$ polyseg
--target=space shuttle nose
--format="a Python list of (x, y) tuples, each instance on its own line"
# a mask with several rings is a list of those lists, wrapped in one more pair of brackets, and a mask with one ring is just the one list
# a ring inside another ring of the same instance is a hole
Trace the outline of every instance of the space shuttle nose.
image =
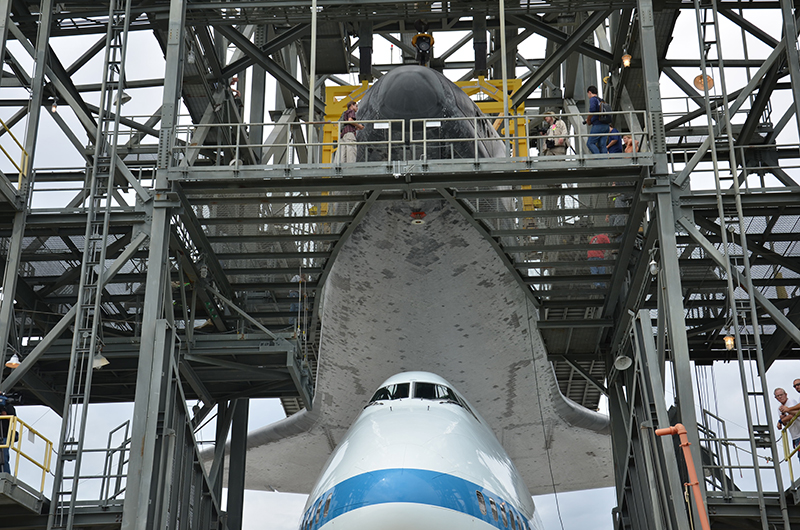
[(434, 72), (424, 67), (407, 67), (390, 72), (382, 80), (381, 101), (384, 117), (390, 119), (407, 119), (416, 118), (439, 117), (443, 115), (443, 104), (446, 98), (445, 92), (440, 81)]

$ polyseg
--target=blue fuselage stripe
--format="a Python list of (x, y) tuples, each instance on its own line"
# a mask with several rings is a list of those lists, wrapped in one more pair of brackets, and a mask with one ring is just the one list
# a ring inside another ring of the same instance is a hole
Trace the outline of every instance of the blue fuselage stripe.
[[(517, 528), (521, 530), (519, 522), (523, 520), (527, 523), (526, 527), (530, 529), (530, 520), (516, 507), (512, 507), (509, 501), (484, 488), (464, 479), (443, 473), (418, 469), (384, 469), (358, 475), (343, 481), (319, 496), (304, 515), (301, 530), (315, 530), (335, 518), (349, 512), (363, 507), (386, 503), (405, 503), (420, 504), (441, 507), (472, 516), (502, 530), (510, 529), (512, 525), (511, 520), (507, 519), (508, 524), (504, 525), (500, 507), (504, 506), (507, 514), (513, 513), (517, 523)], [(482, 492), (486, 514), (481, 512), (477, 492)], [(497, 510), (497, 520), (493, 519), (490, 498), (494, 500)], [(324, 516), (325, 502), (330, 498), (327, 517)], [(316, 518), (319, 507), (319, 519)], [(311, 524), (306, 524), (311, 517)]]

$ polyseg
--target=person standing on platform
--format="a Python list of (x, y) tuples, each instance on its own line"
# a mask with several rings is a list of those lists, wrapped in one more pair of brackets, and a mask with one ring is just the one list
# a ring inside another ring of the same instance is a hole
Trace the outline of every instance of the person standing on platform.
[(638, 152), (639, 144), (638, 140), (634, 145), (631, 135), (624, 135), (622, 138), (622, 142), (624, 147), (623, 149), (624, 153), (633, 153), (634, 151)]
[(567, 138), (568, 130), (564, 121), (558, 118), (554, 112), (549, 111), (544, 114), (544, 120), (548, 126), (545, 139), (545, 148), (541, 153), (546, 156), (561, 156), (566, 155), (567, 145)]
[[(0, 445), (5, 446), (10, 440), (13, 444), (13, 439), (9, 431), (11, 422), (9, 418), (5, 418), (0, 421)], [(14, 407), (5, 395), (0, 394), (0, 416), (16, 416), (16, 412)], [(1, 462), (0, 463), (0, 472), (11, 473), (10, 468), (10, 452), (9, 447), (4, 447), (0, 453)]]
[[(607, 134), (609, 131), (609, 124), (600, 122), (600, 116), (602, 112), (602, 107), (601, 100), (598, 96), (598, 88), (593, 85), (588, 87), (587, 91), (587, 95), (589, 99), (589, 113), (586, 122), (590, 127), (589, 134)], [(607, 153), (607, 136), (590, 136), (587, 142), (587, 146), (593, 154)]]
[(356, 131), (365, 128), (362, 124), (355, 123), (359, 104), (355, 101), (349, 101), (347, 105), (347, 109), (342, 117), (342, 121), (348, 122), (341, 127), (341, 144), (342, 154), (340, 159), (342, 163), (355, 163), (357, 159)]
[(617, 154), (623, 152), (623, 146), (622, 139), (619, 132), (613, 125), (614, 124), (609, 124), (609, 133), (610, 135), (606, 138), (607, 142), (606, 146), (607, 148), (607, 152), (611, 154)]
[[(783, 388), (776, 388), (774, 391), (774, 396), (781, 404), (780, 409), (786, 408), (791, 409), (799, 404), (797, 400), (789, 397)], [(787, 432), (795, 449), (800, 444), (800, 420), (793, 423), (789, 426)], [(795, 415), (795, 412), (787, 412), (779, 411), (779, 419), (777, 425), (778, 430), (782, 430), (792, 419)], [(800, 459), (800, 452), (798, 452), (798, 459)]]

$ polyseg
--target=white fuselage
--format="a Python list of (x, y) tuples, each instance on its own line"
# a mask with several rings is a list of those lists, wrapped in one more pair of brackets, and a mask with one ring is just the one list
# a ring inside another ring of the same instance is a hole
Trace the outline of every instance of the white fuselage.
[(422, 372), (410, 372), (396, 375), (387, 380), (370, 403), (356, 420), (329, 459), (308, 500), (300, 526), (301, 530), (344, 528), (351, 530), (420, 530), (449, 528), (539, 530), (541, 526), (530, 495), (515, 467), (487, 425), (467, 402), (444, 380), (436, 375)]

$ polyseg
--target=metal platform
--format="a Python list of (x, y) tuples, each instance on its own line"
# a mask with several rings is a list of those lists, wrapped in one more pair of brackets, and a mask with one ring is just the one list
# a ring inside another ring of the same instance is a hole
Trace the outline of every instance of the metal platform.
[(33, 520), (34, 515), (39, 515), (46, 512), (49, 506), (49, 503), (43, 494), (7, 473), (0, 473), (0, 510), (2, 510), (3, 518), (7, 520), (14, 518)]
[[(539, 326), (562, 393), (585, 408), (596, 409), (606, 394), (612, 404), (619, 502), (615, 529), (681, 528), (681, 501), (682, 490), (666, 444), (647, 439), (650, 427), (676, 419), (662, 410), (663, 382), (655, 371), (620, 373), (613, 364), (619, 354), (647, 360), (647, 347), (674, 366), (680, 420), (696, 430), (692, 369), (750, 354), (767, 368), (777, 360), (800, 359), (800, 187), (797, 175), (800, 145), (779, 143), (800, 109), (800, 64), (794, 44), (797, 28), (791, 0), (574, 2), (570, 0), (505, 2), (506, 42), (500, 40), (500, 4), (459, 0), (445, 3), (319, 0), (316, 16), (327, 48), (316, 56), (326, 69), (311, 73), (311, 17), (308, 2), (201, 2), (171, 1), (70, 2), (1, 0), (4, 122), (14, 132), (29, 124), (21, 143), (40, 160), (49, 146), (35, 136), (44, 112), (56, 105), (70, 121), (57, 112), (50, 117), (87, 167), (36, 166), (0, 176), (0, 250), (6, 265), (0, 309), (0, 340), (23, 359), (19, 371), (2, 373), (0, 389), (21, 389), (30, 399), (75, 419), (91, 403), (136, 402), (126, 505), (90, 506), (59, 498), (53, 513), (72, 514), (66, 527), (168, 524), (177, 527), (175, 506), (192, 506), (193, 524), (234, 529), (241, 498), (229, 498), (229, 515), (221, 513), (223, 450), (207, 473), (202, 472), (192, 430), (217, 411), (219, 448), (231, 431), (236, 459), (242, 458), (248, 398), (280, 397), (288, 414), (310, 404), (319, 351), (320, 302), (333, 262), (371, 204), (380, 201), (437, 200), (451, 204), (493, 248), (539, 312)], [(519, 79), (508, 106), (536, 117), (553, 108), (572, 118), (572, 131), (583, 131), (586, 86), (596, 83), (632, 132), (642, 134), (642, 151), (628, 159), (586, 155), (579, 132), (576, 153), (562, 158), (538, 156), (535, 139), (525, 134), (528, 154), (500, 159), (430, 160), (415, 155), (385, 162), (319, 163), (322, 143), (309, 141), (309, 106), (325, 116), (325, 96), (318, 91), (309, 105), (309, 78), (327, 86), (351, 84), (338, 71), (378, 78), (398, 64), (358, 64), (373, 36), (393, 45), (412, 63), (411, 25), (425, 17), (432, 33), (458, 32), (457, 42), (431, 65), (470, 80), (480, 74), (499, 81), (502, 60)], [(124, 68), (106, 68), (97, 83), (83, 85), (82, 68), (106, 49), (118, 50), (127, 32), (153, 37), (167, 64), (155, 79), (123, 79)], [(798, 524), (796, 504), (782, 513), (779, 494), (719, 498), (713, 478), (704, 484), (713, 521), (720, 525)], [(114, 101), (118, 91), (160, 87), (163, 105), (144, 118), (129, 116)], [(715, 31), (725, 23), (740, 40), (757, 39), (767, 50), (722, 58)], [(697, 15), (698, 49), (679, 59), (672, 56), (680, 20)], [(0, 528), (46, 528), (47, 515), (4, 517)], [(56, 38), (87, 38), (84, 52), (65, 64)], [(487, 46), (485, 72), (457, 52), (470, 41)], [(752, 338), (744, 352), (724, 349), (721, 337), (733, 332)], [(228, 490), (240, 495), (244, 462), (232, 463)], [(103, 253), (103, 275), (81, 268), (93, 249)], [(638, 495), (654, 476), (661, 488), (650, 500)], [(92, 374), (90, 392), (81, 395), (76, 374)], [(282, 126), (291, 139), (282, 150), (271, 133)], [(111, 364), (93, 373), (87, 364), (98, 353)], [(710, 71), (720, 92), (704, 93), (701, 82)], [(723, 65), (747, 81), (726, 86)], [(534, 35), (545, 40), (544, 53), (529, 50)], [(751, 13), (774, 13), (768, 28)], [(635, 329), (647, 330), (653, 345), (635, 338)], [(238, 101), (230, 87), (233, 75), (240, 78)], [(589, 243), (600, 232), (609, 236), (609, 244)], [(681, 95), (675, 100), (662, 94), (669, 84)], [(96, 328), (80, 326), (82, 316), (91, 316)], [(267, 85), (275, 87), (276, 102), (267, 101)], [(604, 252), (601, 260), (587, 260), (591, 250)], [(107, 220), (102, 244), (93, 243)], [(97, 180), (114, 185), (98, 193)], [(10, 495), (28, 495), (19, 485)]]

